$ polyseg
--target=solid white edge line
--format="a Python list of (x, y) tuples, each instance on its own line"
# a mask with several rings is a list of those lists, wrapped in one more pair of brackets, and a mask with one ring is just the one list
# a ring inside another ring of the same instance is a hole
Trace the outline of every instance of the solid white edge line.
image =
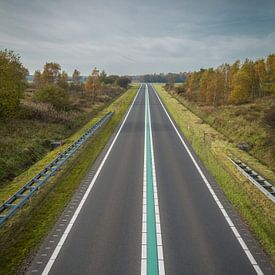
[(51, 269), (69, 233), (80, 211), (84, 204), (97, 178), (101, 171), (103, 166), (107, 159), (119, 135), (121, 131), (136, 100), (138, 96), (142, 86), (142, 84), (141, 84), (135, 97), (123, 121), (118, 131), (109, 148), (99, 166), (82, 199), (79, 205), (76, 210), (60, 240), (50, 258), (42, 273), (42, 275), (47, 275)]
[(225, 210), (220, 201), (217, 197), (213, 189), (209, 183), (207, 179), (197, 163), (188, 147), (187, 146), (175, 125), (166, 109), (161, 100), (153, 85), (151, 85), (158, 99), (168, 118), (176, 132), (178, 136), (185, 148), (192, 161), (211, 194), (222, 213), (224, 217), (229, 225), (232, 231), (248, 258), (251, 264), (258, 275), (262, 275), (264, 274), (260, 267), (253, 256), (249, 249), (247, 247), (243, 239), (241, 238), (239, 233), (237, 229), (231, 220), (230, 219), (230, 223), (227, 218), (228, 216), (227, 212)]
[[(146, 85), (147, 89), (148, 101), (148, 105), (149, 125), (149, 129), (151, 148), (152, 169), (153, 175), (153, 185), (157, 196), (157, 183), (156, 174), (154, 155), (153, 137), (152, 134), (151, 120), (150, 99), (148, 90), (148, 86)], [(161, 237), (157, 239), (157, 245), (158, 263), (158, 267), (159, 275), (165, 275), (165, 268), (164, 263), (163, 250), (162, 237)], [(158, 196), (154, 197), (155, 204), (155, 207), (154, 211), (157, 207), (158, 211), (158, 213), (155, 212), (155, 218), (156, 234), (161, 236), (161, 227), (160, 218), (159, 207)]]
[[(146, 197), (147, 191), (146, 189), (147, 185), (147, 168), (146, 149), (147, 145), (146, 138), (147, 133), (146, 124), (147, 115), (146, 108), (146, 95), (144, 91), (145, 99), (145, 113), (144, 134), (144, 161), (143, 182), (143, 206), (142, 214), (143, 212), (142, 219), (142, 237), (141, 262), (141, 275), (147, 275), (147, 208), (146, 210), (147, 204), (147, 195)], [(146, 236), (146, 238), (143, 237), (144, 233)], [(146, 85), (145, 88), (146, 90)]]

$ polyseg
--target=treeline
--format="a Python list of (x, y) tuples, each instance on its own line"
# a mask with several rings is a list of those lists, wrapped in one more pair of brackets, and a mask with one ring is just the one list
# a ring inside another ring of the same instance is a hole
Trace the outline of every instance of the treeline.
[(133, 76), (130, 78), (134, 81), (144, 82), (155, 83), (181, 83), (185, 81), (186, 77), (186, 73), (179, 72), (181, 73), (170, 73), (166, 74), (162, 73), (156, 74), (147, 74), (139, 76)]
[(79, 70), (75, 69), (70, 80), (67, 72), (61, 69), (60, 64), (53, 62), (49, 62), (44, 65), (43, 71), (35, 71), (32, 84), (27, 82), (28, 71), (23, 65), (20, 60), (20, 56), (12, 51), (5, 50), (0, 52), (0, 119), (5, 119), (15, 115), (17, 113), (20, 102), (24, 95), (24, 91), (28, 88), (34, 92), (34, 98), (38, 101), (50, 104), (57, 109), (61, 109), (65, 111), (69, 108), (69, 96), (68, 92), (81, 92), (81, 94), (91, 100), (91, 104), (94, 104), (97, 96), (102, 93), (108, 93), (116, 87), (120, 89), (126, 89), (131, 81), (128, 77), (113, 75), (107, 75), (104, 70), (100, 71), (94, 68), (89, 76), (84, 81)]
[[(238, 104), (242, 104), (263, 96), (270, 95), (275, 95), (275, 54), (271, 54), (265, 59), (261, 59), (254, 61), (247, 59), (242, 63), (238, 60), (231, 65), (227, 64), (224, 64), (215, 69), (211, 68), (193, 72), (188, 74), (187, 79), (183, 85), (176, 88), (178, 93), (182, 93), (191, 100), (207, 105)], [(171, 86), (167, 85), (167, 87), (171, 89)]]
[(122, 88), (126, 89), (131, 81), (128, 77), (121, 77), (116, 75), (112, 75), (108, 76), (105, 71), (101, 71), (96, 68), (94, 68), (89, 76), (85, 78), (85, 82), (82, 81), (83, 77), (82, 77), (80, 72), (76, 68), (73, 73), (70, 82), (67, 72), (61, 70), (61, 66), (57, 63), (52, 62), (50, 63), (46, 63), (42, 72), (38, 70), (34, 72), (33, 82), (33, 86), (39, 90), (36, 93), (36, 98), (44, 102), (52, 104), (55, 108), (65, 108), (68, 104), (68, 97), (65, 91), (72, 91), (85, 93), (92, 101), (91, 103), (94, 104), (97, 96), (109, 85), (117, 85)]

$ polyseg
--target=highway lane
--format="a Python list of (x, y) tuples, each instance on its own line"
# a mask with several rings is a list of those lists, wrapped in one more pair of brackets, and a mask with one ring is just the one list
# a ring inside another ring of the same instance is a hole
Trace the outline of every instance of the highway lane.
[[(142, 85), (129, 114), (110, 147), (103, 152), (100, 160), (101, 164), (94, 167), (98, 174), (96, 178), (93, 174), (94, 185), (78, 213), (64, 240), (64, 234), (59, 240), (62, 246), (57, 246), (52, 254), (53, 261), (37, 262), (31, 265), (28, 274), (41, 273), (44, 269), (44, 274), (143, 274), (212, 274), (256, 274), (255, 270), (214, 199), (195, 165), (166, 114), (156, 94), (151, 86)], [(38, 253), (43, 256), (49, 244), (45, 242)], [(256, 266), (260, 274), (260, 266)], [(150, 271), (146, 272), (147, 266)]]
[(143, 165), (144, 131), (144, 86), (140, 91), (125, 123), (105, 163), (103, 168), (96, 181), (92, 191), (89, 195), (57, 258), (50, 271), (50, 274), (140, 274), (140, 257), (141, 253), (140, 240), (141, 235), (142, 189)]
[(149, 90), (151, 109), (151, 116), (155, 155), (155, 162), (157, 175), (160, 211), (163, 240), (165, 269), (167, 274), (255, 274), (255, 270), (247, 257), (213, 198), (206, 185), (187, 152), (172, 125), (151, 86), (150, 85)]

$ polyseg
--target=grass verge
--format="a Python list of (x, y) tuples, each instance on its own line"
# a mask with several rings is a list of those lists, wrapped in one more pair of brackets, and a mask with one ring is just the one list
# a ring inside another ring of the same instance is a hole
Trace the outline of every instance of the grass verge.
[[(115, 113), (109, 122), (92, 137), (75, 156), (66, 163), (58, 174), (50, 179), (32, 199), (13, 217), (0, 230), (0, 274), (14, 274), (34, 252), (52, 227), (59, 216), (69, 201), (81, 181), (85, 176), (92, 165), (108, 141), (115, 129), (118, 125), (137, 91), (137, 86), (134, 86), (101, 112), (82, 129), (70, 138), (71, 143), (80, 136), (88, 128), (109, 111), (114, 111)], [(54, 157), (58, 150), (52, 152), (32, 167), (20, 177), (21, 183), (26, 181), (32, 177)], [(10, 191), (20, 186), (16, 180)], [(63, 150), (60, 147), (58, 151)], [(3, 189), (1, 194), (4, 194)]]
[(227, 157), (229, 155), (233, 155), (245, 161), (252, 167), (266, 175), (271, 179), (275, 178), (273, 172), (246, 153), (238, 149), (222, 135), (200, 119), (190, 111), (176, 99), (166, 92), (161, 85), (154, 85), (160, 97), (180, 129), (192, 146), (207, 168), (211, 173), (222, 188), (227, 197), (243, 218), (252, 232), (259, 241), (263, 248), (270, 257), (274, 265), (275, 262), (275, 207), (274, 203), (263, 195), (259, 190), (241, 175)]

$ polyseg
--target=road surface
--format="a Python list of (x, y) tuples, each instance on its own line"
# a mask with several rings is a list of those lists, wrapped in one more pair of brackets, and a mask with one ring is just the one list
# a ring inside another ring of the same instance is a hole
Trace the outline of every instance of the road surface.
[(70, 203), (32, 261), (26, 273), (33, 274), (153, 274), (270, 274), (274, 273), (265, 256), (239, 217), (224, 196), (217, 184), (205, 169), (184, 138), (178, 131), (151, 85), (142, 84), (128, 112), (119, 128), (83, 182)]

